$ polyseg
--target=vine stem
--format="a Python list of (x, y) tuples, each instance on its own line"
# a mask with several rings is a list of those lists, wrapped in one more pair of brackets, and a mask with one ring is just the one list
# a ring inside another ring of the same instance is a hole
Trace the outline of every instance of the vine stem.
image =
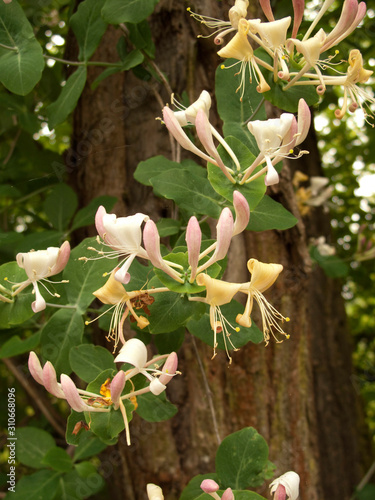
[(213, 424), (214, 432), (219, 446), (222, 441), (220, 437), (217, 420), (214, 406), (213, 402), (212, 393), (209, 386), (205, 371), (203, 365), (196, 343), (194, 336), (191, 333), (191, 337), (194, 350), (203, 379), (203, 383), (207, 398), (212, 420)]
[(41, 411), (50, 423), (54, 429), (58, 432), (58, 434), (65, 438), (65, 431), (63, 427), (52, 414), (50, 408), (48, 408), (47, 400), (41, 397), (33, 386), (30, 382), (22, 373), (12, 360), (8, 358), (3, 358), (4, 363), (20, 384), (30, 396), (32, 400)]

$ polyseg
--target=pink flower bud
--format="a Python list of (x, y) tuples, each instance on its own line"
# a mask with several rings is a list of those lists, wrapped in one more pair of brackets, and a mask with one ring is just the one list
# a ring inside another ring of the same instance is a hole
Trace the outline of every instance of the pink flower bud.
[(233, 232), (232, 236), (239, 234), (246, 229), (250, 216), (250, 209), (247, 201), (245, 197), (238, 191), (234, 191), (233, 196), (233, 204), (236, 216), (235, 223), (234, 222)]
[(111, 399), (115, 406), (115, 409), (117, 409), (120, 397), (124, 388), (126, 380), (126, 376), (124, 371), (120, 370), (111, 381), (110, 386)]
[(203, 480), (200, 486), (200, 487), (204, 492), (209, 494), (212, 493), (213, 493), (219, 490), (219, 486), (214, 480), (210, 479), (207, 479)]
[(32, 376), (39, 384), (44, 385), (43, 378), (43, 371), (39, 360), (35, 352), (31, 351), (29, 355), (28, 364), (29, 370)]
[(52, 364), (48, 361), (44, 364), (43, 373), (43, 380), (44, 386), (47, 390), (49, 392), (55, 396), (55, 397), (65, 399), (65, 395), (59, 385), (57, 381), (56, 372)]
[(176, 372), (178, 364), (178, 357), (176, 353), (172, 352), (168, 357), (164, 365), (162, 370), (163, 374), (158, 378), (161, 383), (166, 385), (171, 380), (173, 376)]
[(189, 220), (186, 232), (186, 240), (188, 251), (188, 261), (191, 268), (191, 280), (192, 282), (195, 278), (199, 261), (199, 257), (201, 244), (202, 235), (200, 227), (198, 221), (194, 215)]
[(221, 500), (235, 500), (235, 498), (233, 492), (231, 488), (227, 488), (224, 492), (222, 496)]

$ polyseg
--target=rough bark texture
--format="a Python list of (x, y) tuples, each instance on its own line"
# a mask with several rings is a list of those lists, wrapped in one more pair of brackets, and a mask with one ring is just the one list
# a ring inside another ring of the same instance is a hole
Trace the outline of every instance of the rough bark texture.
[[(243, 281), (247, 259), (253, 257), (265, 262), (282, 263), (285, 270), (267, 295), (274, 306), (293, 320), (287, 324), (291, 339), (280, 344), (273, 342), (266, 348), (262, 345), (247, 345), (234, 355), (233, 364), (228, 368), (225, 354), (221, 353), (211, 362), (212, 349), (188, 336), (179, 354), (182, 376), (175, 379), (168, 389), (169, 398), (179, 407), (178, 415), (168, 422), (151, 424), (135, 417), (131, 424), (132, 446), (128, 449), (123, 439), (103, 457), (103, 471), (108, 480), (112, 499), (144, 500), (146, 482), (155, 482), (164, 488), (166, 500), (177, 499), (183, 487), (194, 474), (212, 472), (218, 440), (213, 423), (205, 382), (210, 388), (220, 437), (247, 426), (253, 426), (265, 437), (270, 447), (270, 458), (277, 466), (276, 475), (293, 469), (301, 475), (301, 500), (344, 500), (349, 498), (360, 476), (362, 459), (358, 448), (359, 426), (358, 402), (351, 382), (350, 344), (347, 333), (339, 283), (327, 278), (320, 270), (312, 267), (307, 248), (309, 236), (329, 235), (329, 218), (318, 209), (301, 221), (291, 183), (291, 169), (299, 168), (308, 174), (316, 175), (321, 171), (315, 136), (311, 135), (306, 146), (312, 153), (301, 161), (284, 167), (280, 184), (269, 193), (300, 218), (298, 225), (288, 231), (270, 231), (237, 236), (232, 244), (226, 279)], [(103, 193), (118, 196), (117, 214), (124, 215), (140, 211), (150, 214), (155, 220), (161, 215), (171, 214), (172, 205), (167, 201), (155, 200), (149, 189), (136, 183), (131, 176), (139, 161), (157, 154), (170, 155), (170, 143), (165, 128), (154, 118), (161, 115), (161, 103), (170, 99), (162, 84), (137, 80), (130, 72), (106, 79), (94, 93), (87, 87), (75, 113), (73, 149), (80, 157), (71, 177), (83, 204)], [(204, 88), (212, 91), (215, 71), (218, 61), (212, 39), (196, 38), (202, 27), (187, 16), (184, 2), (162, 0), (150, 21), (157, 49), (157, 62), (175, 92), (180, 93), (186, 89), (192, 101)], [(205, 0), (190, 6), (194, 10), (222, 19), (228, 8), (228, 3)], [(95, 58), (113, 59), (119, 30), (109, 29)], [(87, 154), (79, 153), (78, 148), (91, 136), (91, 148)], [(90, 82), (97, 76), (97, 70), (90, 69)], [(266, 487), (258, 491), (268, 497)]]

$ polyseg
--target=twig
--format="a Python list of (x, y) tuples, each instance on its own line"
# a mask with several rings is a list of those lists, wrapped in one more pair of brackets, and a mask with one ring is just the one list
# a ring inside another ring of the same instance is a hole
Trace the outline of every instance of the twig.
[(18, 129), (18, 130), (11, 144), (10, 149), (6, 157), (3, 162), (4, 167), (8, 162), (10, 159), (12, 155), (19, 138), (21, 133), (21, 129)]
[(245, 121), (245, 125), (246, 125), (254, 118), (261, 108), (266, 99), (262, 98), (260, 102), (256, 108), (251, 116)]
[(202, 376), (205, 390), (207, 398), (212, 419), (213, 423), (214, 432), (215, 434), (219, 446), (221, 443), (221, 439), (219, 434), (218, 425), (215, 412), (212, 395), (204, 369), (194, 337), (195, 336), (191, 335), (193, 346), (198, 363)]
[(7, 358), (3, 358), (3, 362), (25, 390), (30, 396), (32, 400), (38, 407), (58, 434), (65, 438), (65, 431), (64, 429), (51, 413), (50, 409), (47, 406), (47, 401), (42, 398), (22, 373), (15, 365), (11, 359)]

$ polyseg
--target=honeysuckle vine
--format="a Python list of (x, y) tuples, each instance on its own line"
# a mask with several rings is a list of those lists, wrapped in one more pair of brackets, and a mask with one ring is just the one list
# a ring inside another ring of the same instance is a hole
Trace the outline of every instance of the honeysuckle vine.
[[(0, 301), (9, 327), (29, 321), (43, 330), (37, 338), (29, 355), (28, 364), (31, 377), (57, 400), (64, 400), (71, 411), (66, 432), (67, 441), (75, 447), (86, 432), (108, 445), (114, 445), (124, 429), (127, 445), (131, 445), (130, 423), (134, 413), (153, 423), (173, 417), (178, 409), (166, 398), (167, 385), (179, 374), (177, 353), (186, 330), (212, 347), (212, 363), (220, 362), (219, 350), (225, 351), (222, 358), (229, 366), (237, 360), (233, 354), (248, 343), (279, 344), (293, 336), (293, 310), (279, 298), (284, 266), (279, 262), (264, 262), (259, 252), (238, 257), (244, 275), (239, 282), (232, 281), (226, 265), (233, 240), (245, 237), (246, 231), (284, 230), (293, 227), (300, 217), (310, 214), (317, 206), (327, 208), (333, 190), (327, 179), (296, 172), (292, 182), (298, 207), (293, 215), (269, 195), (274, 191), (266, 189), (279, 183), (283, 160), (300, 158), (310, 152), (302, 148), (312, 124), (311, 104), (323, 98), (328, 86), (342, 87), (343, 100), (334, 115), (340, 120), (349, 112), (361, 109), (368, 123), (372, 117), (375, 100), (368, 88), (372, 74), (357, 47), (341, 59), (339, 43), (356, 30), (366, 15), (366, 4), (357, 0), (344, 0), (337, 24), (327, 32), (318, 25), (334, 0), (326, 0), (303, 33), (304, 0), (292, 0), (290, 14), (276, 20), (269, 0), (258, 0), (266, 19), (248, 19), (249, 0), (236, 0), (223, 21), (188, 10), (190, 15), (213, 33), (198, 36), (212, 37), (219, 47), (215, 94), (199, 88), (197, 100), (177, 99), (165, 76), (153, 61), (152, 39), (143, 41), (138, 49), (133, 23), (117, 22), (133, 50), (116, 63), (90, 61), (91, 56), (79, 36), (80, 60), (69, 64), (79, 67), (73, 78), (85, 75), (87, 65), (102, 65), (124, 70), (128, 56), (138, 62), (127, 69), (146, 64), (154, 69), (164, 84), (171, 103), (164, 106), (162, 94), (155, 90), (162, 113), (159, 134), (170, 135), (173, 153), (175, 142), (198, 159), (196, 164), (191, 158), (178, 162), (159, 155), (139, 163), (134, 177), (161, 198), (171, 217), (161, 218), (141, 205), (135, 213), (112, 214), (114, 204), (102, 199), (86, 208), (66, 227), (61, 227), (60, 245), (16, 254), (15, 261), (0, 267)], [(213, 418), (218, 441), (217, 470), (192, 481), (182, 493), (185, 500), (196, 500), (204, 493), (217, 500), (237, 500), (245, 490), (259, 486), (261, 479), (270, 480), (274, 473), (263, 438), (251, 426), (220, 440), (215, 414)], [(97, 46), (109, 22), (105, 15), (109, 3), (83, 0), (72, 18), (73, 31), (84, 25), (93, 15), (98, 21)], [(300, 479), (297, 473), (289, 470), (268, 485), (274, 500), (298, 500)], [(98, 236), (87, 239), (71, 250), (67, 237), (90, 217)], [(359, 262), (375, 257), (373, 241), (364, 239), (359, 231), (357, 252), (353, 258)], [(309, 242), (322, 257), (332, 257), (335, 249), (322, 237)], [(148, 483), (146, 491), (149, 500), (165, 500), (162, 487)], [(13, 19), (20, 19), (22, 8), (15, 2), (3, 0), (0, 10), (13, 9)], [(265, 98), (275, 104), (286, 103), (268, 119), (263, 108)], [(20, 48), (0, 44), (13, 58)], [(218, 122), (211, 104), (215, 101), (223, 126), (211, 124)], [(52, 128), (59, 123), (52, 108), (48, 123)], [(26, 17), (23, 28), (32, 40), (33, 32)], [(245, 469), (255, 456), (260, 470)], [(56, 299), (53, 304), (47, 303), (42, 288)], [(259, 326), (255, 325), (252, 318), (254, 307), (259, 312)], [(28, 90), (16, 88), (15, 93), (26, 95)], [(212, 399), (205, 379), (206, 398)], [(144, 23), (140, 32), (147, 38)], [(56, 62), (70, 62), (53, 56)], [(203, 364), (197, 354), (204, 378)], [(64, 88), (71, 86), (70, 76)], [(40, 53), (42, 64), (47, 56)]]

